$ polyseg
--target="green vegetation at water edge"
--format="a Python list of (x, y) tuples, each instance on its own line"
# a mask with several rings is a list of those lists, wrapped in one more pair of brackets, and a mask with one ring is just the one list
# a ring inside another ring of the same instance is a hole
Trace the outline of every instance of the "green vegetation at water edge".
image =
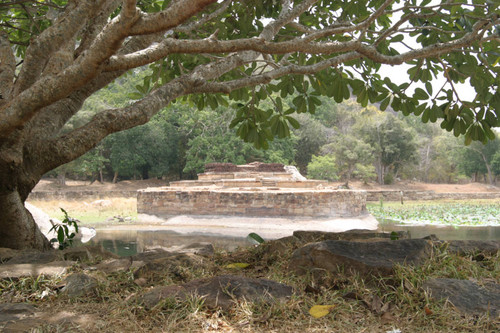
[(451, 225), (462, 226), (469, 225), (473, 226), (490, 225), (500, 225), (500, 201), (485, 200), (481, 201), (433, 202), (424, 202), (406, 203), (402, 205), (399, 203), (367, 204), (368, 209), (379, 221), (386, 220), (391, 220), (403, 223), (416, 224), (428, 224)]

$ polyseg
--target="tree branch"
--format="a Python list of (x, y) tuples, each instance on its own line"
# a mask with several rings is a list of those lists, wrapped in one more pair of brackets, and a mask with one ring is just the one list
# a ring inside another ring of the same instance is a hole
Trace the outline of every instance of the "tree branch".
[(220, 7), (213, 12), (205, 16), (200, 19), (185, 25), (181, 25), (173, 29), (177, 32), (181, 32), (188, 33), (195, 30), (199, 27), (217, 17), (223, 13), (229, 6), (232, 2), (232, 0), (224, 0), (220, 5)]
[(171, 2), (171, 5), (163, 11), (156, 13), (148, 14), (144, 14), (130, 32), (130, 35), (138, 35), (154, 33), (161, 31), (166, 31), (178, 26), (193, 16), (201, 11), (207, 6), (217, 1), (215, 0), (181, 0), (179, 1)]
[(265, 54), (283, 54), (295, 52), (302, 52), (310, 54), (330, 54), (340, 52), (344, 52), (355, 50), (359, 44), (358, 42), (328, 42), (316, 43), (308, 42), (302, 39), (297, 39), (285, 42), (267, 42), (261, 38), (251, 38), (235, 40), (228, 40), (222, 41), (209, 39), (197, 40), (180, 40), (172, 38), (167, 38), (163, 42), (153, 45), (145, 50), (141, 50), (136, 53), (111, 57), (104, 68), (105, 71), (111, 71), (128, 69), (138, 67), (159, 60), (171, 54), (181, 53), (186, 54), (209, 53), (226, 53), (244, 51), (253, 51)]
[(106, 0), (101, 7), (101, 9), (87, 21), (85, 26), (82, 30), (81, 40), (79, 45), (75, 52), (75, 58), (81, 55), (83, 51), (88, 49), (99, 33), (103, 30), (104, 26), (108, 23), (109, 16), (118, 6), (121, 0)]
[(46, 63), (53, 53), (56, 51), (76, 34), (92, 12), (91, 9), (92, 7), (90, 1), (84, 0), (85, 1), (72, 2), (67, 6), (64, 14), (50, 27), (45, 30), (35, 39), (27, 49), (25, 59), (18, 78), (14, 88), (14, 95), (17, 96), (31, 86), (41, 74)]
[(109, 23), (87, 51), (70, 66), (58, 75), (48, 75), (38, 80), (33, 86), (26, 90), (16, 97), (12, 105), (4, 110), (5, 122), (0, 125), (0, 136), (6, 135), (15, 128), (21, 125), (35, 115), (38, 110), (65, 97), (74, 90), (79, 88), (94, 77), (99, 74), (99, 67), (102, 63), (119, 49), (129, 30), (140, 16), (130, 17), (125, 17), (122, 13)]
[(15, 72), (16, 66), (15, 58), (10, 44), (6, 33), (0, 31), (0, 95), (2, 99), (0, 101), (0, 106), (8, 100), (10, 99), (11, 91), (14, 81)]

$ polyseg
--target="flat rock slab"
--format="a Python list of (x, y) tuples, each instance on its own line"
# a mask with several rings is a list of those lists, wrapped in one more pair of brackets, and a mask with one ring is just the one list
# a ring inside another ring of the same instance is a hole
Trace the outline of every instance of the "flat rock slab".
[(163, 299), (176, 297), (185, 298), (191, 295), (197, 295), (204, 298), (204, 304), (210, 308), (220, 308), (227, 310), (234, 306), (234, 301), (244, 299), (251, 302), (259, 301), (272, 302), (285, 299), (291, 296), (293, 292), (292, 287), (273, 281), (265, 279), (249, 278), (241, 276), (226, 275), (205, 279), (197, 279), (181, 285), (177, 285), (155, 288), (142, 296), (142, 303), (148, 308), (152, 308)]
[(6, 264), (0, 265), (0, 279), (13, 278), (17, 278), (25, 276), (29, 276), (48, 275), (52, 276), (65, 274), (68, 268), (72, 266), (76, 262), (70, 261), (56, 261), (52, 262), (39, 264), (34, 263), (30, 264)]
[(423, 288), (429, 292), (434, 299), (447, 299), (460, 311), (469, 315), (484, 315), (489, 313), (490, 317), (495, 318), (500, 317), (500, 284), (492, 284), (481, 286), (474, 282), (467, 280), (462, 280), (446, 278), (440, 278), (438, 279), (431, 279), (425, 282)]
[(33, 306), (26, 303), (5, 303), (0, 305), (0, 331), (5, 333), (10, 332), (25, 332), (38, 323), (34, 318), (35, 312), (36, 310)]
[(427, 240), (419, 239), (405, 239), (403, 240), (364, 242), (355, 242), (339, 240), (331, 240), (309, 244), (294, 251), (289, 263), (289, 269), (299, 274), (303, 274), (314, 269), (323, 269), (332, 272), (336, 272), (343, 266), (346, 272), (357, 272), (366, 276), (371, 275), (379, 275), (386, 276), (393, 273), (394, 264), (408, 264), (417, 265), (421, 262), (429, 257), (432, 249), (432, 242)]
[(500, 249), (500, 241), (494, 240), (485, 241), (479, 240), (452, 240), (447, 242), (448, 244), (448, 251), (455, 253), (459, 255), (464, 255), (477, 252), (480, 252), (492, 255), (495, 255)]

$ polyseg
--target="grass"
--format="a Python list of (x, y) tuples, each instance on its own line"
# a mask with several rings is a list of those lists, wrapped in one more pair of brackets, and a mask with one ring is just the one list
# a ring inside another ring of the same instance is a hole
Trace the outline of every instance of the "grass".
[(81, 221), (81, 225), (93, 225), (106, 222), (106, 220), (111, 219), (116, 216), (126, 217), (130, 217), (133, 222), (137, 220), (136, 198), (106, 198), (102, 200), (86, 201), (74, 201), (44, 200), (30, 200), (29, 202), (42, 210), (51, 217), (62, 220), (64, 216), (60, 209), (62, 206), (72, 217)]
[[(81, 318), (87, 318), (83, 322), (43, 324), (35, 332), (209, 332), (386, 332), (397, 328), (404, 332), (496, 332), (500, 327), (494, 318), (459, 314), (449, 303), (432, 300), (422, 289), (422, 284), (427, 278), (446, 277), (465, 279), (471, 278), (481, 284), (486, 281), (500, 282), (500, 259), (498, 255), (470, 255), (462, 257), (449, 253), (445, 246), (436, 247), (430, 258), (419, 267), (397, 266), (394, 275), (384, 278), (373, 278), (366, 280), (357, 275), (325, 273), (299, 276), (293, 274), (286, 268), (292, 252), (291, 248), (283, 254), (271, 253), (265, 245), (241, 249), (232, 253), (218, 250), (206, 269), (192, 268), (191, 278), (206, 277), (223, 274), (238, 274), (250, 277), (261, 277), (288, 284), (294, 288), (295, 293), (288, 301), (276, 304), (239, 302), (229, 311), (211, 310), (204, 307), (202, 299), (194, 296), (185, 300), (166, 299), (149, 311), (135, 300), (135, 296), (147, 290), (135, 285), (133, 275), (130, 271), (105, 275), (96, 271), (85, 271), (99, 280), (97, 294), (76, 299), (69, 299), (57, 293), (57, 287), (62, 278), (39, 277), (0, 281), (0, 302), (28, 302), (53, 316), (59, 313), (74, 314)], [(314, 305), (333, 305), (333, 311), (321, 318), (313, 318), (308, 311)], [(227, 264), (235, 262), (244, 262), (250, 265), (244, 269), (228, 269)], [(160, 277), (155, 285), (166, 285), (173, 282), (167, 272), (164, 277)], [(96, 263), (89, 262), (76, 265), (71, 271), (79, 271)]]
[(481, 200), (453, 201), (449, 200), (431, 201), (409, 201), (402, 204), (398, 202), (376, 203), (371, 203), (367, 204), (368, 210), (379, 220), (383, 220), (388, 219), (402, 223), (446, 225), (463, 226), (467, 225), (472, 226), (500, 225), (500, 199), (494, 199), (492, 200)]

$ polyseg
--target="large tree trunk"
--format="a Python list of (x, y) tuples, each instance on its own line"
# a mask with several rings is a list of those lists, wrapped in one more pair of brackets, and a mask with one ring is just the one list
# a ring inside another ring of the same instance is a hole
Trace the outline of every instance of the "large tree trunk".
[(46, 237), (41, 233), (32, 216), (29, 211), (25, 208), (24, 203), (31, 191), (41, 178), (41, 171), (39, 167), (38, 159), (30, 154), (30, 149), (22, 144), (23, 136), (22, 132), (15, 132), (6, 140), (0, 142), (0, 247), (4, 247), (16, 249), (29, 249), (46, 250), (50, 248), (50, 244)]
[(28, 249), (47, 250), (51, 248), (48, 239), (41, 233), (32, 216), (25, 206), (20, 194), (16, 191), (11, 191), (6, 193), (0, 193), (0, 247), (19, 249)]

